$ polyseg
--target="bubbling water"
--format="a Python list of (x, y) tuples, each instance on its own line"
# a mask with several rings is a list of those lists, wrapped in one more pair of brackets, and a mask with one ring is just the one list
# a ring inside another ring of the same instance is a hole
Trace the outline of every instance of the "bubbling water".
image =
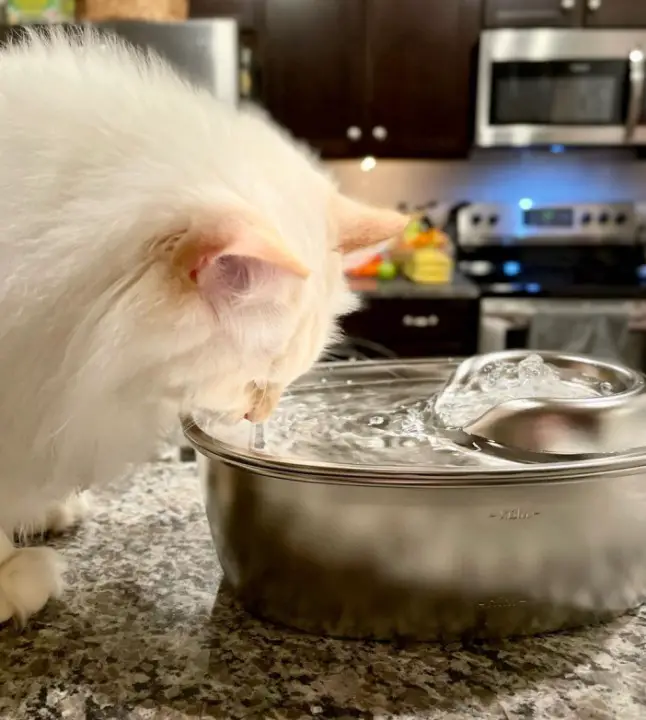
[(454, 389), (448, 388), (436, 396), (434, 403), (435, 415), (441, 426), (459, 428), (465, 427), (491, 409), (504, 402), (516, 399), (541, 398), (558, 399), (582, 399), (611, 394), (613, 389), (611, 384), (581, 375), (568, 378), (556, 367), (546, 362), (538, 355), (532, 354), (520, 361), (508, 362), (493, 362), (485, 366), (471, 377), (466, 385)]
[(457, 446), (442, 433), (446, 427), (464, 427), (493, 407), (510, 399), (527, 398), (588, 398), (612, 393), (612, 386), (581, 375), (567, 377), (557, 368), (544, 362), (539, 355), (530, 355), (520, 361), (491, 363), (473, 376), (464, 387), (439, 389), (436, 381), (416, 381), (394, 378), (392, 383), (371, 385), (352, 384), (318, 391), (296, 391), (284, 398), (273, 418), (255, 433), (254, 449), (276, 456), (298, 458), (305, 460), (365, 465), (382, 464), (404, 466), (456, 466), (507, 465), (512, 463)]

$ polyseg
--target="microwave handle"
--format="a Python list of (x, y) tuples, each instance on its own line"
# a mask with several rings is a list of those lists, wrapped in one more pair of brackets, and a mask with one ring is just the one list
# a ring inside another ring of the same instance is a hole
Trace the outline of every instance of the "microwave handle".
[(633, 49), (629, 54), (629, 97), (628, 108), (625, 132), (625, 141), (629, 143), (632, 139), (636, 128), (639, 122), (643, 105), (645, 70), (645, 59), (644, 52), (640, 49)]

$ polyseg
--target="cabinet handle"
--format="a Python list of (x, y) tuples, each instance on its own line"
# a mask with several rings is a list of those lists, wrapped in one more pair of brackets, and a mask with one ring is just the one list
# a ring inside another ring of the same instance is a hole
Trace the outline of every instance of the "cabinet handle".
[(379, 141), (382, 141), (386, 140), (388, 134), (386, 128), (382, 126), (377, 126), (373, 128), (372, 134), (374, 138)]
[(362, 135), (362, 129), (357, 126), (350, 126), (347, 130), (346, 134), (348, 138), (352, 141), (357, 141), (361, 139)]
[(565, 11), (569, 11), (573, 9), (574, 9), (576, 3), (575, 0), (561, 0), (561, 9)]
[(436, 327), (439, 323), (439, 319), (437, 315), (434, 314), (426, 316), (417, 316), (405, 315), (402, 320), (402, 324), (407, 327), (415, 327), (419, 328)]
[(596, 11), (600, 8), (602, 4), (602, 0), (588, 0), (587, 5), (588, 10), (592, 12)]

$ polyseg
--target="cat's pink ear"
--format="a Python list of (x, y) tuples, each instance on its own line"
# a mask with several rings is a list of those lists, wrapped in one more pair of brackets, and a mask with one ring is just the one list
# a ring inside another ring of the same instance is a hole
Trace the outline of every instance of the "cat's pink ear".
[(219, 262), (228, 261), (225, 265), (238, 271), (247, 260), (256, 267), (265, 266), (268, 271), (279, 271), (303, 279), (310, 275), (310, 270), (290, 250), (274, 227), (261, 217), (243, 208), (233, 208), (220, 213), (215, 217), (199, 224), (178, 241), (173, 254), (173, 265), (188, 280), (197, 282), (201, 274)]
[(391, 239), (403, 232), (410, 220), (407, 216), (392, 210), (375, 208), (355, 201), (338, 194), (333, 200), (333, 212), (335, 216), (338, 229), (337, 249), (344, 255), (375, 246)]

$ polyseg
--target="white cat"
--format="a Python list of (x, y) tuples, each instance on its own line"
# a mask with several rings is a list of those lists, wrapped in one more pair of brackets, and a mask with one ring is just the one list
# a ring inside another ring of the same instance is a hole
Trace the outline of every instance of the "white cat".
[(53, 552), (45, 548), (16, 548), (10, 538), (21, 528), (61, 528), (78, 519), (83, 508), (77, 490), (108, 481), (149, 456), (160, 436), (175, 425), (179, 412), (204, 407), (230, 420), (262, 420), (271, 412), (285, 386), (309, 368), (335, 333), (335, 319), (355, 306), (342, 275), (343, 255), (388, 239), (402, 230), (407, 220), (396, 212), (367, 208), (341, 196), (314, 159), (257, 111), (228, 108), (177, 77), (163, 62), (85, 33), (73, 41), (54, 31), (47, 40), (35, 35), (0, 54), (0, 484), (0, 622), (13, 617), (21, 622), (60, 590), (61, 569)]

